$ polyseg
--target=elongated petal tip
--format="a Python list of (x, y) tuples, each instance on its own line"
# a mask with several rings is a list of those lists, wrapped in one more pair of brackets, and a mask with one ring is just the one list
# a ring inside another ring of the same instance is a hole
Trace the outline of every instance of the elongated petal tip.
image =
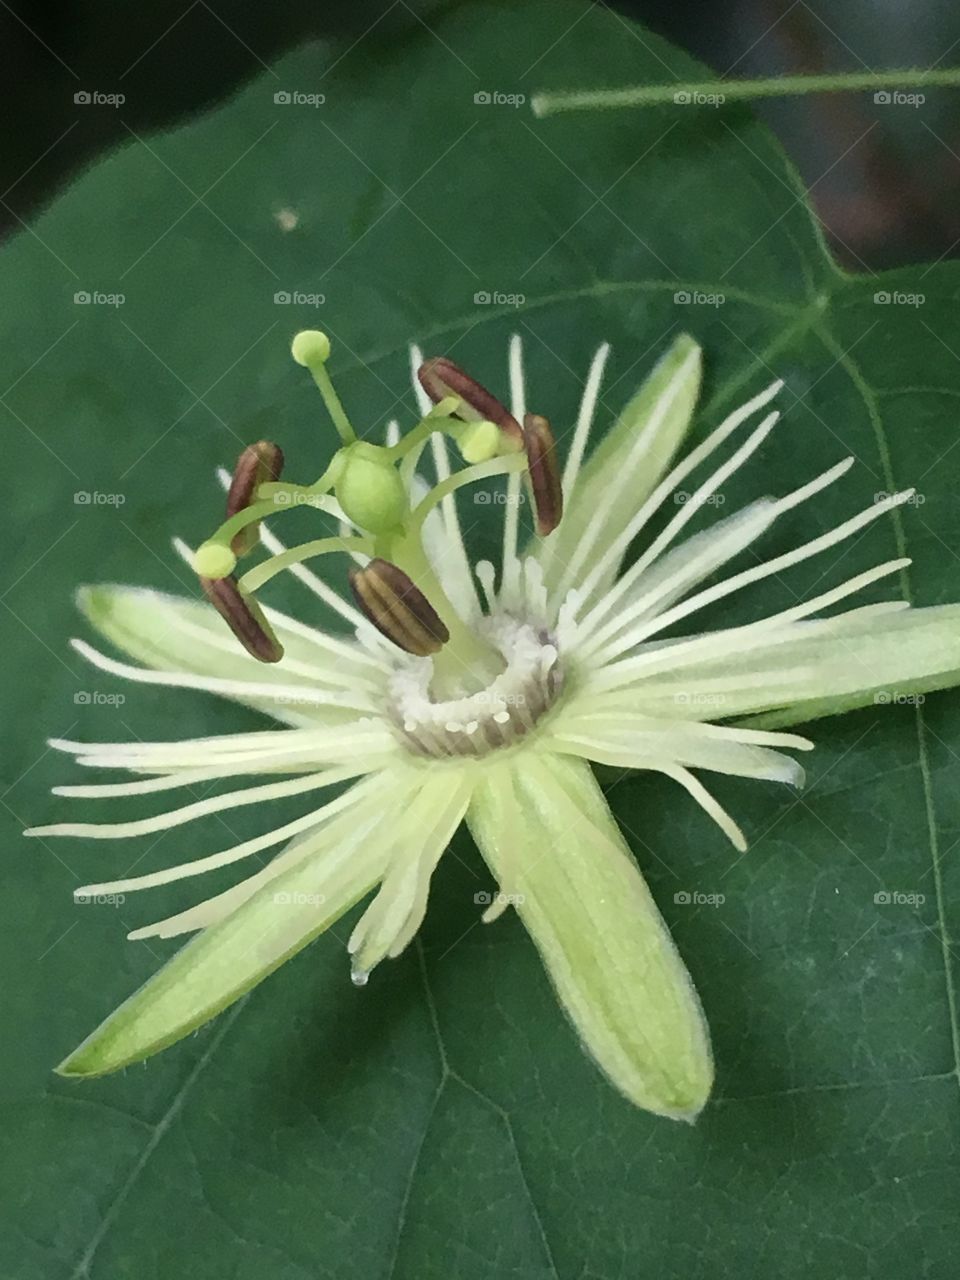
[(663, 1117), (692, 1123), (705, 1105), (714, 1079), (708, 1032), (699, 1000), (665, 924), (617, 828), (587, 764), (562, 757), (530, 757), (524, 753), (508, 765), (496, 767), (472, 794), (468, 821), (481, 852), (498, 881), (511, 869), (516, 909), (542, 957), (557, 994), (584, 1047), (612, 1083), (633, 1104)]
[(381, 558), (374, 558), (365, 568), (351, 570), (348, 578), (356, 603), (374, 626), (400, 648), (417, 656), (428, 656), (439, 651), (449, 639), (449, 631), (429, 601), (409, 577), (395, 565)]
[(496, 397), (453, 362), (445, 357), (434, 357), (424, 362), (417, 371), (417, 376), (423, 389), (435, 404), (450, 396), (457, 397), (461, 404), (454, 412), (456, 416), (468, 421), (493, 423), (508, 436), (514, 448), (523, 444), (523, 431), (516, 419)]
[(77, 1054), (71, 1054), (54, 1068), (55, 1074), (65, 1078), (89, 1078), (103, 1073), (93, 1069), (89, 1069), (83, 1065), (82, 1059), (78, 1060)]
[(563, 510), (563, 493), (552, 428), (547, 417), (535, 414), (527, 414), (524, 419), (524, 441), (526, 449), (529, 479), (535, 507), (537, 532), (542, 536), (546, 536), (554, 530), (561, 521)]
[(264, 663), (275, 663), (283, 657), (283, 648), (253, 597), (242, 594), (234, 577), (215, 579), (200, 578), (205, 595), (224, 619), (235, 636), (251, 656)]

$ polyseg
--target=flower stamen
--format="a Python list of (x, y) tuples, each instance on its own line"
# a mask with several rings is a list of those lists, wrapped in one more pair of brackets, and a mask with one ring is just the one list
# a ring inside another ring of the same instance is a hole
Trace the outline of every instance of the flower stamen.
[[(238, 457), (226, 501), (226, 516), (228, 520), (239, 512), (251, 506), (256, 499), (258, 486), (262, 483), (279, 480), (283, 465), (283, 453), (279, 446), (267, 441), (261, 441), (245, 448)], [(232, 552), (239, 558), (254, 548), (259, 541), (259, 520), (247, 525), (234, 536), (231, 543)]]
[(524, 443), (523, 431), (516, 419), (496, 397), (453, 362), (445, 357), (434, 357), (424, 362), (417, 371), (419, 382), (432, 401), (436, 404), (451, 396), (457, 397), (460, 403), (453, 413), (462, 420), (477, 423), (486, 421), (494, 423), (506, 437), (514, 451), (521, 449)]
[(364, 569), (352, 569), (348, 578), (356, 603), (375, 627), (400, 648), (413, 655), (424, 657), (437, 653), (451, 637), (448, 629), (434, 608), (408, 575), (395, 565), (381, 558), (374, 558)]
[(543, 415), (529, 413), (524, 416), (524, 441), (526, 452), (529, 483), (535, 509), (537, 533), (541, 536), (548, 536), (558, 525), (562, 517), (563, 507), (563, 492), (553, 433), (549, 420)]
[(200, 581), (206, 596), (224, 619), (235, 636), (250, 655), (264, 663), (278, 662), (283, 656), (284, 650), (255, 600), (243, 592), (232, 576), (212, 579), (201, 576)]

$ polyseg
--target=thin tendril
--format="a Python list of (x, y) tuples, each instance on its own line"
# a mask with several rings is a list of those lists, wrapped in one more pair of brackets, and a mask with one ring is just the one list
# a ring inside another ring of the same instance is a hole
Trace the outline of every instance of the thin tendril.
[(729, 102), (808, 94), (874, 90), (901, 90), (912, 88), (954, 87), (960, 85), (960, 69), (911, 69), (839, 74), (797, 75), (744, 80), (717, 80), (634, 86), (618, 89), (534, 94), (531, 103), (534, 115), (543, 117), (566, 111), (674, 105), (718, 105)]

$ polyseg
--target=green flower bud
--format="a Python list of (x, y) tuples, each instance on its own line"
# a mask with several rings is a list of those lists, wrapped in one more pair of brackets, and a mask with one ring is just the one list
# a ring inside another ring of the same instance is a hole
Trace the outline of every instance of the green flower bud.
[(372, 445), (358, 444), (341, 451), (342, 464), (335, 485), (336, 497), (348, 518), (361, 528), (373, 534), (385, 533), (400, 527), (409, 509), (407, 494), (402, 481), (394, 465), (386, 458), (384, 450)]

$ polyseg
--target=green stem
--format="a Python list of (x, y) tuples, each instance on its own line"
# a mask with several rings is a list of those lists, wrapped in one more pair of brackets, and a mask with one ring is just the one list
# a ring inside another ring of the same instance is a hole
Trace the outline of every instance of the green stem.
[(205, 542), (209, 543), (218, 543), (228, 546), (236, 534), (248, 525), (291, 508), (287, 505), (279, 506), (271, 499), (255, 502), (246, 507), (242, 508), (222, 524), (218, 528)]
[(533, 96), (531, 103), (534, 115), (543, 117), (565, 111), (592, 109), (698, 104), (698, 99), (707, 99), (706, 105), (816, 93), (918, 89), (960, 86), (960, 69), (925, 70), (914, 68), (910, 69), (835, 74), (797, 75), (748, 80), (717, 80), (634, 86), (620, 89), (540, 93)]
[(256, 501), (238, 511), (221, 525), (205, 542), (228, 546), (239, 532), (252, 523), (289, 511), (302, 504), (310, 505), (310, 499), (323, 497), (332, 487), (332, 481), (327, 480), (327, 472), (314, 485), (304, 486), (286, 482), (266, 482), (258, 486)]
[(285, 569), (311, 558), (335, 552), (361, 552), (368, 555), (372, 554), (373, 546), (370, 539), (358, 537), (329, 537), (311, 541), (277, 554), (250, 570), (239, 580), (238, 585), (242, 593), (252, 594), (278, 573)]
[(448, 496), (459, 488), (497, 475), (523, 472), (527, 465), (526, 455), (513, 455), (505, 457), (498, 457), (482, 463), (475, 464), (455, 473), (435, 486), (423, 499), (412, 512), (411, 527), (419, 530), (427, 516), (433, 510)]
[(458, 430), (468, 425), (452, 417), (432, 414), (423, 419), (395, 444), (385, 450), (386, 456), (393, 462), (401, 461), (415, 449), (421, 447), (434, 432), (445, 432), (455, 437)]
[(309, 370), (317, 387), (320, 391), (329, 414), (344, 444), (351, 444), (358, 438), (347, 416), (327, 370), (325, 362), (318, 362), (310, 365)]

